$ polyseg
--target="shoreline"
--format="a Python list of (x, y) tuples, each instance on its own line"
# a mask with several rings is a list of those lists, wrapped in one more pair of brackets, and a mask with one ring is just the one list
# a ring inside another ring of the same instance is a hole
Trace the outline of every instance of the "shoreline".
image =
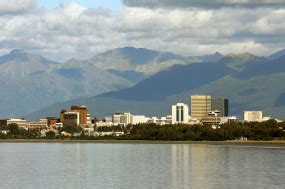
[(279, 140), (281, 141), (276, 140), (272, 141), (161, 141), (139, 140), (62, 140), (54, 139), (50, 140), (46, 139), (0, 139), (0, 143), (59, 143), (74, 144), (78, 143), (79, 144), (89, 144), (87, 143), (94, 144), (183, 144), (198, 145), (196, 144), (203, 145), (230, 145), (249, 146), (260, 146), (281, 147), (285, 147), (285, 140)]

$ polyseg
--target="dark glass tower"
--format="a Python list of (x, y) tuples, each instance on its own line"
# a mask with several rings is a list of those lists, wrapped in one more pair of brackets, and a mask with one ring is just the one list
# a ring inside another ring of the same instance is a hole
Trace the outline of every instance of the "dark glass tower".
[(212, 111), (217, 110), (219, 110), (221, 113), (221, 117), (228, 117), (229, 115), (229, 101), (228, 99), (220, 98), (213, 98), (211, 101), (211, 107)]

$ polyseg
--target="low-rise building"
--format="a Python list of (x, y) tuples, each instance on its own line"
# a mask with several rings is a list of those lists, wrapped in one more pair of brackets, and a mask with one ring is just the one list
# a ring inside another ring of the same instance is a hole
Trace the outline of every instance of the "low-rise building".
[(92, 124), (92, 120), (90, 114), (87, 114), (87, 119), (86, 124), (88, 125)]
[(231, 116), (229, 117), (221, 117), (221, 124), (229, 123), (238, 122), (238, 118), (235, 116)]
[(133, 115), (132, 118), (132, 123), (133, 125), (146, 123), (147, 121), (147, 120), (146, 116), (142, 115)]
[(7, 126), (8, 124), (7, 123), (8, 119), (1, 119), (0, 121), (0, 125), (3, 126)]
[(172, 123), (172, 117), (170, 114), (169, 116), (163, 117), (160, 118), (156, 117), (147, 118), (146, 124), (147, 123), (149, 124), (152, 123), (159, 125), (167, 125)]
[(91, 136), (95, 136), (95, 129), (93, 128), (83, 128), (84, 135)]
[(120, 131), (116, 131), (118, 132), (96, 132), (96, 134), (94, 135), (99, 136), (119, 136), (124, 135), (124, 132)]
[(38, 121), (28, 121), (28, 124), (27, 125), (29, 129), (42, 128), (40, 129), (48, 127), (48, 120), (46, 119), (41, 119)]
[(17, 124), (19, 128), (28, 129), (28, 121), (23, 118), (17, 119), (11, 118), (13, 119), (8, 119), (7, 121), (7, 125), (13, 124)]
[(99, 121), (100, 122), (96, 122), (96, 127), (110, 127), (115, 125), (111, 122), (107, 122)]
[(57, 123), (55, 124), (55, 128), (59, 129), (57, 128), (62, 128), (63, 127), (63, 123)]
[(261, 122), (263, 118), (263, 114), (262, 111), (244, 111), (244, 121), (247, 122)]
[(132, 123), (132, 117), (131, 113), (115, 113), (112, 117), (112, 122), (117, 125), (121, 124), (123, 125), (127, 125)]
[(47, 123), (49, 127), (51, 127), (55, 126), (58, 121), (59, 123), (59, 119), (54, 117), (47, 117), (46, 120), (47, 118)]
[(57, 129), (49, 128), (44, 128), (46, 129), (41, 129), (40, 131), (41, 137), (46, 137), (46, 133), (51, 131), (55, 133), (55, 136), (59, 135), (59, 133)]
[(216, 110), (214, 111), (210, 111), (207, 116), (203, 116), (201, 120), (202, 123), (205, 124), (220, 124), (221, 120), (220, 113), (220, 111)]
[(189, 120), (189, 125), (201, 125), (202, 124), (200, 120), (198, 119), (193, 119), (191, 116)]

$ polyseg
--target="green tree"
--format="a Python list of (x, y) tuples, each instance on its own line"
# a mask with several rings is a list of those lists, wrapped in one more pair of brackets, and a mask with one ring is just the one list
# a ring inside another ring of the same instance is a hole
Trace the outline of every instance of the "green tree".
[(50, 131), (46, 132), (46, 138), (50, 139), (54, 139), (55, 137), (55, 132), (53, 131)]
[(11, 134), (16, 135), (18, 135), (20, 132), (18, 124), (14, 123), (11, 124), (10, 125), (9, 123), (8, 128), (11, 133)]
[(0, 125), (0, 130), (8, 130), (8, 129), (7, 125)]
[(65, 132), (73, 134), (73, 133), (78, 132), (80, 131), (77, 125), (75, 124), (65, 124), (63, 127), (63, 131), (65, 131)]

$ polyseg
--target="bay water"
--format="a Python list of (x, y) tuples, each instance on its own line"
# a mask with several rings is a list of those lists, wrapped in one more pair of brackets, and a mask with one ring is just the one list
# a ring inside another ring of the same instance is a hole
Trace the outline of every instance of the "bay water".
[(0, 188), (74, 188), (161, 188), (165, 189), (170, 188), (244, 188), (285, 188), (285, 148), (281, 147), (277, 147), (226, 145), (182, 144), (108, 144), (86, 143), (0, 143)]

